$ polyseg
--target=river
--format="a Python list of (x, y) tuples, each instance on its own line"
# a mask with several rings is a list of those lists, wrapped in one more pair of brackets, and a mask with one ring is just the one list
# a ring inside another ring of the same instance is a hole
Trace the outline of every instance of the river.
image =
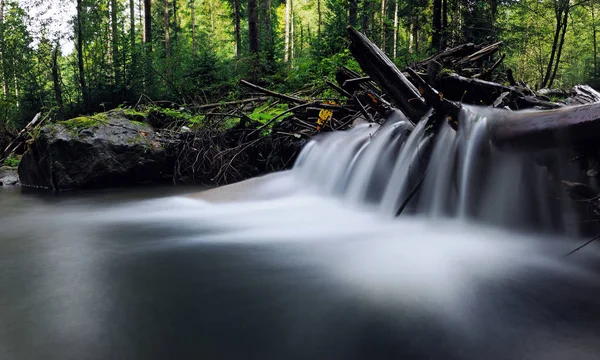
[[(466, 139), (445, 131), (434, 145), (422, 191), (398, 218), (393, 218), (414, 181), (415, 161), (429, 142), (424, 127), (414, 129), (403, 146), (396, 140), (388, 147), (376, 139), (397, 139), (402, 119), (382, 127), (360, 126), (351, 131), (316, 140), (306, 147), (294, 170), (252, 183), (243, 188), (223, 188), (199, 197), (188, 197), (197, 188), (151, 187), (53, 195), (8, 188), (0, 189), (0, 359), (362, 359), (551, 360), (600, 358), (600, 278), (600, 253), (595, 243), (567, 257), (569, 251), (586, 240), (575, 231), (568, 231), (572, 212), (547, 200), (545, 191), (530, 193), (527, 189), (543, 189), (544, 176), (523, 159), (480, 151)], [(492, 158), (495, 168), (484, 170), (478, 167), (478, 153)], [(483, 139), (476, 128), (471, 138)]]

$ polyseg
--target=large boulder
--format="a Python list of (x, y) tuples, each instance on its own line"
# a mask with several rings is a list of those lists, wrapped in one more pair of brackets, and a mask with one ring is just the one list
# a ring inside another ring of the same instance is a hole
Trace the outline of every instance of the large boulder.
[(162, 180), (165, 167), (165, 151), (153, 129), (147, 124), (129, 120), (122, 111), (113, 111), (89, 117), (82, 117), (47, 125), (40, 130), (21, 160), (18, 171), (22, 186), (52, 189), (56, 191), (100, 187), (127, 185)]

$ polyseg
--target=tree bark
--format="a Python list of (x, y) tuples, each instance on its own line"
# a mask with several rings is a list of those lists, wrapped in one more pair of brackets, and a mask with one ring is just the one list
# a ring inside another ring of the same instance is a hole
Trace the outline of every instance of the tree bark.
[(567, 5), (565, 9), (564, 8), (564, 13), (562, 23), (562, 30), (561, 37), (559, 43), (555, 62), (553, 71), (547, 87), (552, 87), (558, 68), (560, 61), (561, 56), (568, 24), (568, 16), (570, 8), (568, 0), (567, 1)]
[(235, 48), (235, 54), (238, 58), (241, 54), (241, 30), (240, 11), (241, 13), (240, 6), (240, 0), (233, 0), (234, 12), (234, 26)]
[(58, 115), (60, 119), (64, 114), (64, 106), (62, 94), (62, 90), (60, 80), (60, 74), (58, 64), (58, 58), (60, 47), (59, 43), (57, 42), (54, 47), (52, 55), (52, 74), (53, 84), (55, 96), (56, 101), (59, 108), (59, 113)]
[(349, 10), (348, 15), (348, 22), (350, 26), (354, 27), (358, 26), (357, 25), (358, 5), (357, 0), (349, 0), (348, 5)]
[(134, 0), (130, 0), (129, 2), (130, 14), (130, 43), (132, 59), (132, 63), (135, 64), (136, 60), (135, 57), (135, 37), (136, 39), (135, 32), (135, 2)]
[(285, 17), (285, 24), (284, 47), (284, 62), (288, 62), (290, 59), (290, 43), (291, 21), (291, 4), (292, 0), (286, 0)]
[(262, 31), (262, 35), (260, 38), (262, 42), (262, 51), (264, 55), (267, 62), (273, 62), (275, 54), (274, 53), (274, 38), (271, 14), (272, 0), (261, 0), (261, 9), (260, 20)]
[(294, 24), (295, 16), (294, 18), (294, 13), (293, 0), (290, 0), (290, 7), (291, 5), (290, 14), (290, 60), (293, 61), (295, 56), (295, 51), (294, 44), (295, 46)]
[(119, 50), (119, 38), (118, 34), (117, 11), (117, 0), (110, 0), (111, 10), (111, 27), (112, 43), (113, 65), (114, 77), (116, 86), (119, 87), (121, 83), (120, 63)]
[(321, 39), (321, 31), (322, 19), (321, 4), (321, 0), (317, 0), (317, 5), (318, 21), (317, 26), (318, 24), (317, 31), (317, 38), (319, 42)]
[(257, 0), (248, 0), (248, 22), (249, 44), (249, 50), (251, 54), (259, 54), (258, 24), (258, 17)]
[(586, 142), (596, 143), (597, 135), (600, 131), (600, 102), (572, 107), (563, 107), (557, 109), (533, 112), (518, 112), (502, 111), (495, 115), (488, 125), (492, 142), (500, 148), (526, 149), (538, 150), (555, 147), (568, 146), (580, 146)]
[(138, 26), (140, 30), (140, 43), (143, 44), (145, 39), (144, 34), (144, 21), (143, 16), (144, 18), (143, 9), (143, 0), (138, 0), (138, 7), (139, 11), (138, 16), (138, 21), (139, 25)]
[(442, 26), (442, 0), (433, 0), (433, 30), (431, 44), (432, 49), (436, 52), (441, 50)]
[(152, 21), (151, 4), (152, 0), (144, 0), (144, 42), (146, 46), (148, 53), (152, 52)]
[(165, 49), (166, 63), (168, 79), (171, 81), (172, 79), (171, 56), (170, 28), (169, 4), (169, 0), (164, 0), (164, 6), (163, 19), (165, 34)]
[[(541, 85), (542, 89), (548, 85), (553, 70), (555, 57), (558, 49), (559, 43), (561, 37), (561, 33), (563, 28), (563, 15), (567, 15), (568, 17), (568, 9), (570, 0), (554, 0), (555, 15), (556, 21), (556, 26), (553, 41), (551, 52), (544, 78)], [(566, 9), (564, 8), (566, 3)], [(564, 18), (567, 19), (566, 16)]]
[(393, 41), (393, 59), (397, 58), (398, 54), (397, 50), (398, 38), (398, 29), (399, 25), (398, 10), (398, 4), (399, 0), (395, 0), (394, 20)]
[(447, 32), (448, 26), (448, 6), (447, 1), (449, 0), (442, 0), (442, 28), (441, 35), (440, 50), (446, 49), (447, 45), (447, 40), (448, 36)]
[(3, 93), (6, 98), (9, 92), (7, 64), (5, 54), (6, 49), (5, 48), (5, 43), (3, 27), (4, 21), (4, 12), (5, 2), (4, 0), (0, 0), (0, 65), (2, 68), (2, 73)]
[[(190, 8), (191, 15), (192, 39), (193, 57), (194, 61), (196, 60), (197, 56), (197, 49), (196, 28), (195, 7), (195, 0), (190, 0), (189, 4)], [(236, 51), (237, 49), (237, 41), (236, 43)]]
[(173, 33), (174, 38), (177, 32), (178, 25), (177, 12), (178, 8), (177, 7), (177, 0), (173, 0), (172, 4), (173, 12), (173, 27), (172, 25)]
[(414, 27), (415, 27), (414, 23), (414, 19), (412, 13), (411, 14), (409, 19), (408, 36), (408, 50), (409, 54), (413, 54), (414, 52)]
[(371, 79), (379, 84), (384, 92), (397, 106), (406, 116), (414, 122), (418, 122), (427, 111), (428, 107), (418, 90), (391, 61), (384, 53), (363, 34), (350, 27), (349, 26), (348, 31), (351, 42), (350, 47), (350, 51), (361, 67)]
[(82, 19), (83, 13), (82, 4), (82, 0), (77, 0), (76, 5), (76, 48), (77, 52), (78, 72), (78, 76), (79, 84), (81, 88), (84, 107), (87, 110), (90, 104), (89, 94), (85, 78), (85, 72), (83, 56), (83, 24)]
[(595, 20), (596, 22), (595, 17), (594, 0), (590, 0), (590, 5), (592, 21), (593, 41), (593, 45), (594, 67), (594, 77), (595, 79), (598, 75), (598, 71), (597, 50), (597, 30)]
[(386, 8), (386, 0), (381, 0), (380, 22), (380, 34), (381, 42), (380, 48), (385, 54), (386, 50), (385, 22)]

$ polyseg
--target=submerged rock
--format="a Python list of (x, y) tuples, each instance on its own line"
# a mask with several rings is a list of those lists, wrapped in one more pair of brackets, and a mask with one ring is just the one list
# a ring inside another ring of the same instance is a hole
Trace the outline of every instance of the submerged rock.
[(82, 117), (60, 122), (43, 127), (22, 158), (18, 171), (22, 186), (47, 188), (55, 191), (99, 187), (126, 185), (161, 180), (165, 165), (165, 151), (153, 129), (147, 124), (129, 120), (122, 111), (113, 111), (89, 117)]

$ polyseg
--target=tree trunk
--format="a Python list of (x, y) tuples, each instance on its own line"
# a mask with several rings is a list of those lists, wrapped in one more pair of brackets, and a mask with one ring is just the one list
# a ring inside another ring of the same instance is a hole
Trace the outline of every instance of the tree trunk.
[(432, 49), (435, 53), (441, 50), (442, 26), (442, 0), (433, 0), (433, 30), (431, 44)]
[(214, 36), (215, 31), (215, 27), (214, 12), (213, 0), (208, 0), (209, 6), (210, 23), (211, 27), (211, 36)]
[(286, 0), (285, 17), (285, 25), (284, 48), (284, 62), (288, 62), (290, 58), (290, 41), (291, 19), (291, 4), (292, 0)]
[[(364, 34), (368, 36), (369, 28), (369, 23), (368, 23), (370, 8), (370, 0), (363, 0), (362, 2), (361, 23), (361, 30)], [(358, 2), (358, 0), (351, 0), (351, 5)], [(358, 10), (358, 6), (356, 4), (356, 10)]]
[[(569, 0), (554, 0), (555, 13), (556, 21), (556, 26), (553, 41), (550, 57), (546, 70), (544, 78), (541, 85), (542, 89), (548, 85), (553, 70), (555, 57), (558, 49), (559, 43), (561, 37), (561, 33), (563, 28), (563, 14), (566, 14), (568, 17)], [(566, 8), (564, 7), (566, 2)]]
[(322, 19), (321, 4), (321, 0), (317, 0), (317, 5), (318, 21), (317, 26), (318, 24), (317, 31), (317, 38), (319, 42), (321, 39), (321, 29)]
[(152, 21), (151, 4), (152, 0), (144, 0), (144, 42), (146, 46), (148, 53), (152, 52)]
[(442, 23), (441, 42), (441, 46), (440, 50), (444, 50), (447, 46), (448, 32), (447, 34), (448, 28), (448, 6), (447, 1), (449, 0), (442, 0)]
[(599, 74), (598, 75), (597, 43), (597, 30), (595, 20), (596, 22), (595, 17), (594, 0), (590, 0), (590, 5), (592, 21), (593, 41), (593, 46), (594, 68), (594, 78), (596, 78)]
[(357, 0), (349, 0), (349, 5), (348, 22), (350, 26), (355, 27), (356, 27), (357, 23), (358, 8), (358, 4)]
[(411, 13), (409, 21), (408, 36), (408, 50), (409, 54), (413, 54), (414, 52), (414, 30), (415, 32), (414, 18), (412, 14)]
[(77, 52), (78, 72), (78, 78), (82, 93), (82, 97), (85, 110), (89, 109), (90, 102), (88, 89), (85, 78), (85, 73), (83, 55), (83, 37), (82, 18), (83, 14), (82, 3), (83, 0), (77, 0), (76, 5), (76, 48)]
[(165, 46), (166, 66), (168, 78), (170, 80), (172, 80), (171, 56), (170, 28), (169, 0), (164, 0), (164, 6), (163, 19), (165, 34)]
[[(195, 7), (195, 0), (190, 0), (189, 4), (191, 13), (192, 40), (193, 56), (194, 61), (196, 60), (197, 56), (197, 49), (196, 28)], [(236, 51), (237, 49), (237, 41), (236, 43)]]
[(262, 31), (261, 42), (262, 40), (262, 51), (265, 56), (265, 60), (268, 62), (274, 62), (274, 39), (272, 22), (271, 17), (271, 10), (272, 4), (271, 0), (261, 0), (261, 9), (260, 20)]
[(115, 84), (118, 88), (120, 86), (121, 82), (120, 66), (119, 47), (118, 25), (117, 20), (117, 0), (111, 0), (110, 4), (111, 6), (111, 27), (112, 43), (113, 65)]
[(135, 2), (134, 0), (130, 0), (129, 2), (130, 12), (130, 43), (132, 59), (132, 63), (135, 64), (135, 10)]
[(386, 4), (386, 0), (381, 0), (380, 22), (380, 34), (381, 42), (380, 48), (385, 54), (386, 50), (386, 46), (385, 25), (386, 7), (385, 9)]
[(143, 10), (143, 0), (138, 0), (138, 10), (139, 8), (138, 18), (140, 33), (140, 41), (143, 45), (145, 37), (144, 36), (144, 24), (143, 15), (144, 17)]
[(173, 12), (173, 28), (172, 26), (173, 33), (173, 37), (176, 37), (177, 30), (178, 26), (177, 13), (177, 0), (173, 0), (172, 4)]
[(54, 47), (52, 55), (52, 75), (55, 97), (56, 101), (59, 108), (59, 112), (58, 117), (62, 118), (64, 114), (64, 106), (62, 94), (62, 90), (60, 80), (60, 75), (58, 65), (58, 57), (60, 46), (58, 42), (57, 42)]
[(394, 15), (394, 20), (393, 41), (393, 59), (397, 58), (397, 54), (398, 54), (397, 50), (398, 38), (398, 29), (399, 25), (398, 12), (398, 4), (399, 0), (395, 0)]
[(295, 55), (295, 49), (294, 47), (295, 43), (294, 26), (294, 22), (295, 18), (294, 15), (293, 0), (290, 0), (291, 9), (290, 12), (291, 19), (290, 20), (290, 60), (293, 62)]
[(249, 45), (249, 50), (251, 54), (259, 54), (258, 24), (258, 17), (257, 0), (248, 0), (248, 23)]
[(564, 9), (564, 13), (562, 25), (562, 32), (557, 52), (556, 59), (554, 66), (553, 72), (548, 84), (548, 87), (552, 87), (557, 71), (560, 61), (562, 50), (564, 43), (565, 35), (567, 30), (568, 20), (568, 15), (570, 7), (568, 6)]
[(235, 54), (238, 58), (241, 54), (241, 35), (240, 6), (240, 0), (233, 0), (234, 12), (234, 25), (235, 47)]
[(2, 68), (3, 93), (5, 97), (8, 96), (9, 91), (8, 82), (8, 77), (7, 64), (5, 56), (4, 29), (3, 31), (4, 17), (4, 8), (5, 4), (4, 0), (0, 0), (0, 65)]

